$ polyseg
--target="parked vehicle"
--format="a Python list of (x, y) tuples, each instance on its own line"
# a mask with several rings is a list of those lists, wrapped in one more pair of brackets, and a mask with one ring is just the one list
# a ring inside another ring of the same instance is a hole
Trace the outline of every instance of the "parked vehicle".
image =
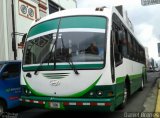
[(19, 98), (21, 94), (20, 81), (20, 75), (21, 65), (21, 61), (0, 61), (0, 113), (2, 113), (7, 109), (13, 108), (19, 105), (20, 105)]

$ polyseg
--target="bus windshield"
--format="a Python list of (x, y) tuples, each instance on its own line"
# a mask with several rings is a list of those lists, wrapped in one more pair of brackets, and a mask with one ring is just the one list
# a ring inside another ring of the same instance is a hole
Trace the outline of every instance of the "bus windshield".
[[(39, 25), (39, 29), (42, 24), (41, 23), (32, 28), (29, 33), (28, 39), (26, 43), (23, 63), (24, 65), (31, 64), (38, 64), (42, 62), (47, 63), (52, 63), (55, 61), (58, 63), (62, 63), (66, 62), (69, 57), (73, 62), (104, 62), (104, 61), (106, 45), (106, 33), (107, 19), (103, 17), (93, 16), (80, 16), (74, 17), (76, 16), (72, 17), (69, 17), (61, 18), (61, 20), (58, 34), (56, 34), (57, 28), (55, 21), (59, 19), (57, 19), (53, 20), (55, 24), (53, 26), (53, 30), (51, 30), (48, 34), (48, 31), (39, 32), (35, 30)], [(44, 25), (47, 21), (43, 23), (44, 27)], [(56, 35), (57, 37), (57, 42), (56, 39)], [(57, 24), (58, 26), (58, 21)], [(68, 24), (71, 23), (73, 24)], [(56, 40), (56, 45), (55, 43)]]

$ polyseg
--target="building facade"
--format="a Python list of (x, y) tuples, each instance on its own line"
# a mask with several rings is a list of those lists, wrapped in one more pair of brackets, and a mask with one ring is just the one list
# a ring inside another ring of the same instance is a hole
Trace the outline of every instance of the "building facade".
[(145, 47), (145, 53), (146, 63), (146, 67), (148, 70), (151, 65), (149, 57), (148, 49), (149, 48)]
[(12, 59), (21, 60), (22, 58), (22, 47), (20, 44), (21, 40), (22, 42), (22, 37), (24, 33), (27, 33), (33, 21), (37, 19), (41, 18), (50, 14), (57, 11), (65, 9), (75, 8), (76, 6), (76, 1), (74, 0), (0, 0), (0, 12), (1, 16), (0, 21), (0, 40), (1, 44), (0, 49), (0, 61), (3, 60), (14, 60)]

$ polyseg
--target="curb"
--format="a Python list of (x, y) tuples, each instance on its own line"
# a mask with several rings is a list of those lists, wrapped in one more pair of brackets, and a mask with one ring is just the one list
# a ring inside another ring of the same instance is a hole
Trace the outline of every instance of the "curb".
[(155, 112), (160, 112), (160, 81), (158, 81), (158, 90), (157, 99)]

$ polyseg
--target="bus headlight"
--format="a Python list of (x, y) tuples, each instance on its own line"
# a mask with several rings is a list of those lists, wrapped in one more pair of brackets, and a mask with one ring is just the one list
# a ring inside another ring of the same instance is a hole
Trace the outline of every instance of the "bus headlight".
[(30, 94), (28, 95), (32, 94), (30, 90), (29, 91), (28, 93)]
[(103, 95), (103, 91), (98, 91), (97, 94), (98, 96), (102, 96)]

